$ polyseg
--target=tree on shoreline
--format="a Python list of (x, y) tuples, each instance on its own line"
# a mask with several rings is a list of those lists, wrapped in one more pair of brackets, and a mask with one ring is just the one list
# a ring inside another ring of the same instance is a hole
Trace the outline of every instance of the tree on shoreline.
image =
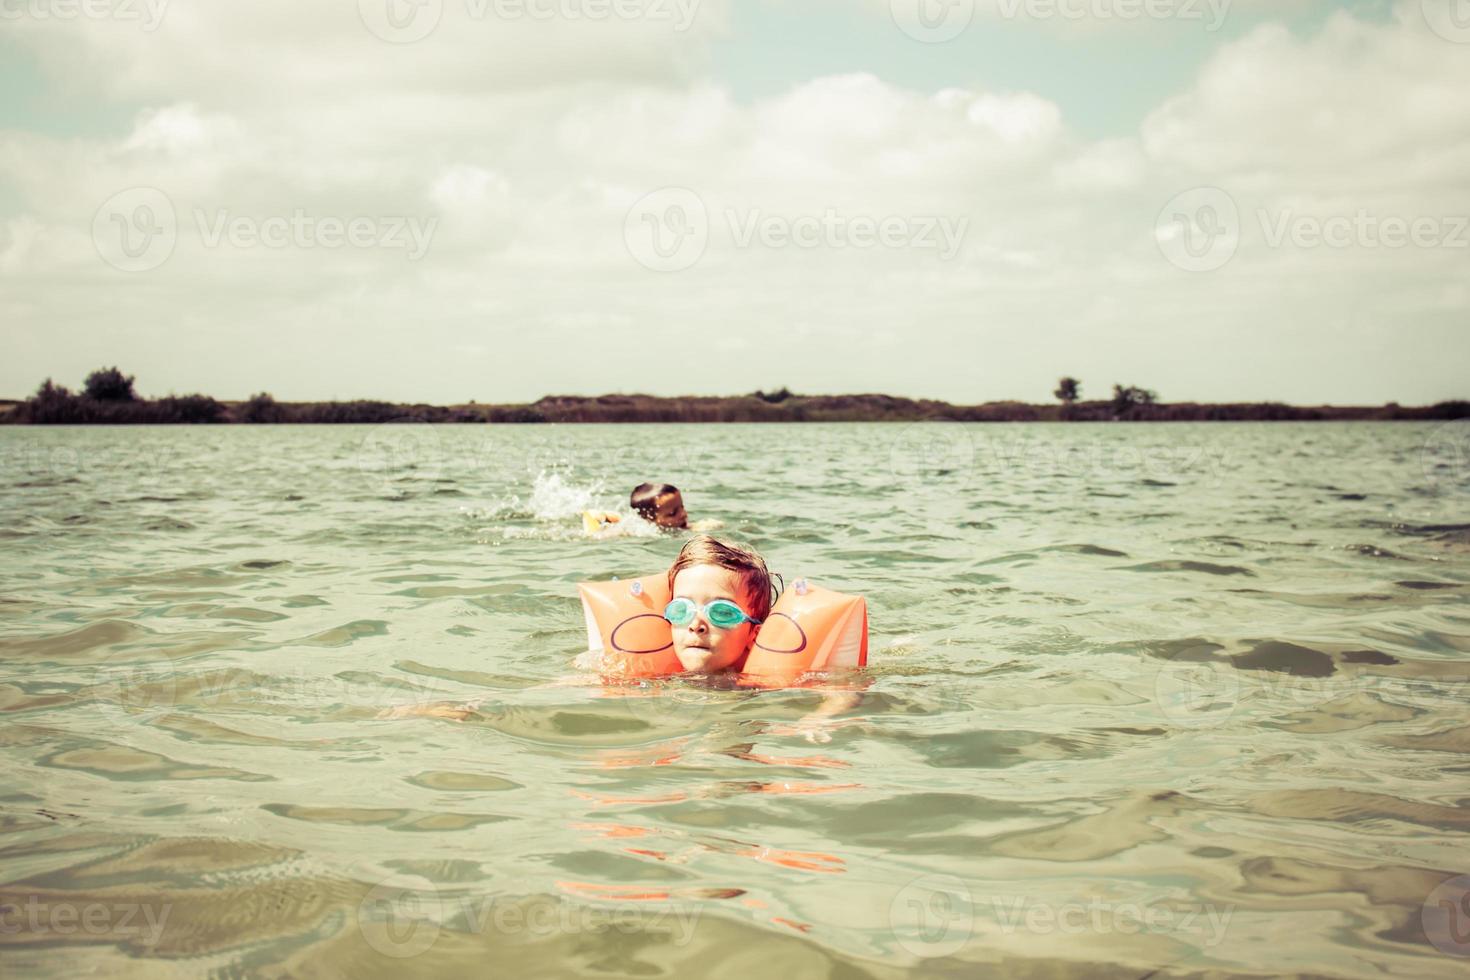
[(1080, 399), (1081, 384), (1077, 379), (1067, 376), (1060, 379), (1058, 387), (1054, 393), (1055, 397), (1067, 406), (1071, 406)]
[(285, 414), (269, 392), (261, 392), (253, 395), (241, 408), (238, 413), (239, 420), (243, 422), (262, 424), (284, 422)]
[(134, 388), (135, 376), (124, 375), (117, 367), (101, 368), (89, 374), (85, 381), (84, 396), (98, 401), (109, 402), (132, 402), (137, 400)]
[(1136, 386), (1123, 386), (1115, 383), (1112, 404), (1115, 415), (1124, 415), (1138, 408), (1146, 408), (1157, 404), (1157, 393), (1151, 390)]

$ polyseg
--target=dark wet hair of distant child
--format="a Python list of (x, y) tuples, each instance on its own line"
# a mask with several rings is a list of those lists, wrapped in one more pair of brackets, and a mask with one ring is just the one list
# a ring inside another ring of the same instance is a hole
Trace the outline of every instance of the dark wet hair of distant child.
[(680, 491), (672, 485), (644, 483), (635, 488), (630, 495), (630, 507), (646, 520), (664, 528), (688, 528), (688, 518)]

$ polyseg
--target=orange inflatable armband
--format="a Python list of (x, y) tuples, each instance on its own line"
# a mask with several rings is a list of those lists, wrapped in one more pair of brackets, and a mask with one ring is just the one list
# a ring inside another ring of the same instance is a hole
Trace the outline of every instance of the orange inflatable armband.
[(861, 597), (838, 593), (798, 580), (780, 598), (759, 630), (752, 650), (747, 658), (741, 683), (748, 686), (773, 687), (791, 686), (808, 672), (861, 667), (867, 664), (868, 628), (866, 601)]
[(680, 672), (681, 666), (674, 652), (670, 625), (662, 615), (671, 598), (666, 574), (661, 573), (628, 580), (578, 584), (586, 622), (588, 649), (601, 655), (605, 674), (613, 677), (632, 678), (661, 676)]

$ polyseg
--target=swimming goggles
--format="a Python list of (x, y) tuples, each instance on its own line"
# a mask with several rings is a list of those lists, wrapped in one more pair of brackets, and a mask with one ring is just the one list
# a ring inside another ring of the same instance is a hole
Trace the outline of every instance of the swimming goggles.
[(698, 615), (703, 614), (711, 625), (719, 629), (730, 629), (747, 622), (759, 626), (761, 621), (750, 617), (733, 601), (725, 599), (715, 599), (703, 607), (686, 598), (676, 598), (666, 606), (663, 616), (671, 625), (682, 628), (691, 624)]

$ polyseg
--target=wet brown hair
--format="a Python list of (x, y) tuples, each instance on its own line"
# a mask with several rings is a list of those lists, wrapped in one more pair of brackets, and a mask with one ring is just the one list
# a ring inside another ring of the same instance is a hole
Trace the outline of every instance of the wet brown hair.
[(754, 550), (720, 541), (708, 535), (698, 535), (687, 542), (668, 571), (669, 588), (673, 590), (675, 578), (680, 571), (693, 565), (712, 565), (735, 572), (750, 607), (747, 611), (754, 619), (763, 621), (768, 618), (772, 606), (780, 590), (780, 578), (769, 572), (763, 558)]
[(667, 495), (680, 493), (677, 488), (668, 484), (657, 485), (649, 483), (644, 483), (635, 488), (630, 495), (630, 507), (647, 520), (655, 521), (659, 500)]

